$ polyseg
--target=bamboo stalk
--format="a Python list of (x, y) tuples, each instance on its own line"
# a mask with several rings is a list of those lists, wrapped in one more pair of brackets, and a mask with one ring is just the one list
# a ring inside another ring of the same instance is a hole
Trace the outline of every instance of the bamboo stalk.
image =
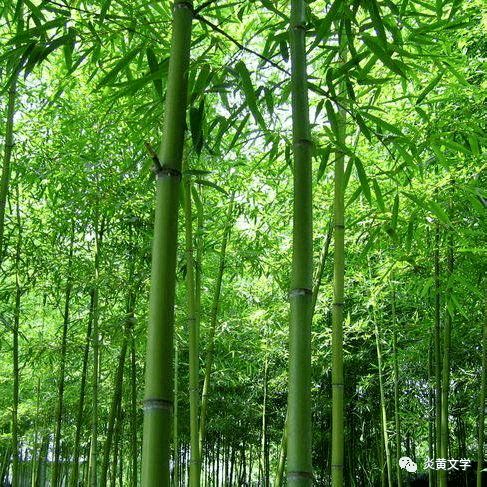
[(399, 410), (400, 410), (399, 395), (399, 371), (397, 350), (398, 330), (398, 326), (396, 316), (396, 299), (395, 288), (393, 280), (391, 278), (392, 296), (392, 312), (393, 334), (393, 346), (394, 368), (394, 410), (396, 437), (395, 436), (396, 444), (396, 467), (397, 487), (402, 487), (402, 470), (399, 464), (399, 460), (402, 456), (401, 447), (401, 426)]
[(80, 446), (83, 423), (85, 397), (85, 393), (87, 377), (88, 361), (90, 345), (90, 341), (92, 332), (93, 312), (93, 289), (90, 293), (90, 301), (88, 322), (86, 335), (86, 339), (83, 356), (79, 401), (76, 423), (76, 427), (73, 460), (73, 467), (70, 480), (70, 487), (78, 487), (79, 469)]
[(17, 72), (11, 81), (8, 92), (8, 97), (5, 130), (4, 150), (3, 159), (2, 171), (0, 179), (0, 264), (2, 264), (4, 252), (4, 234), (5, 212), (9, 189), (10, 177), (10, 168), (14, 143), (14, 134), (13, 130), (16, 107), (17, 87), (18, 74)]
[[(440, 236), (440, 231), (439, 224), (437, 221), (435, 231), (434, 266), (434, 294), (434, 360), (435, 382), (435, 459), (441, 455), (442, 448), (441, 447), (441, 381), (442, 377), (441, 356), (441, 332), (440, 309), (440, 260), (439, 256)], [(439, 484), (440, 475), (436, 472), (436, 482)]]
[[(334, 230), (335, 234), (334, 263), (334, 299), (332, 317), (332, 431), (331, 464), (332, 487), (342, 487), (344, 482), (344, 382), (343, 359), (343, 319), (344, 297), (344, 275), (345, 253), (344, 237), (345, 233), (345, 187), (344, 174), (345, 156), (343, 152), (337, 151), (335, 160), (334, 179)], [(346, 139), (346, 115), (343, 108), (338, 108), (337, 119), (340, 143), (345, 145)], [(341, 63), (345, 63), (346, 41), (339, 27), (339, 55)]]
[(201, 400), (199, 434), (199, 439), (200, 453), (202, 450), (206, 432), (206, 419), (208, 400), (208, 393), (210, 385), (211, 371), (213, 363), (214, 347), (214, 340), (220, 303), (220, 298), (226, 261), (226, 254), (227, 246), (230, 236), (232, 225), (233, 209), (235, 193), (233, 193), (228, 206), (225, 225), (219, 259), (219, 264), (214, 291), (210, 320), (210, 325), (206, 355), (205, 366), (205, 374)]
[(476, 477), (476, 487), (482, 487), (482, 473), (484, 461), (485, 424), (485, 406), (487, 383), (487, 320), (484, 314), (484, 320), (482, 338), (482, 358), (481, 381), (481, 386), (479, 398), (478, 436), (477, 468)]
[(185, 176), (183, 182), (183, 195), (185, 222), (186, 254), (186, 278), (189, 332), (189, 387), (190, 409), (190, 439), (191, 447), (190, 470), (190, 487), (199, 487), (200, 483), (201, 463), (199, 444), (199, 428), (198, 423), (199, 401), (199, 349), (198, 308), (196, 300), (195, 275), (195, 267), (193, 251), (193, 232), (192, 217), (191, 184), (189, 176)]
[(171, 420), (173, 405), (173, 361), (175, 278), (179, 203), (179, 192), (185, 128), (185, 121), (187, 102), (187, 79), (189, 63), (193, 9), (191, 0), (176, 0), (173, 9), (173, 28), (166, 98), (163, 135), (159, 158), (161, 167), (157, 171), (154, 232), (152, 257), (149, 320), (146, 362), (141, 487), (170, 487), (170, 466)]
[[(445, 311), (446, 314), (443, 331), (443, 351), (442, 374), (441, 397), (441, 416), (440, 421), (441, 427), (440, 436), (441, 434), (440, 454), (441, 458), (448, 459), (449, 433), (448, 420), (449, 398), (450, 368), (450, 354), (451, 338), (452, 316), (448, 307)], [(448, 238), (447, 261), (447, 272), (450, 277), (453, 272), (454, 259), (453, 250), (453, 236), (451, 232)], [(439, 481), (440, 487), (447, 487), (447, 471), (443, 469), (439, 471)]]
[(104, 226), (104, 220), (99, 227), (98, 214), (98, 209), (97, 207), (95, 219), (95, 243), (94, 274), (95, 284), (93, 290), (93, 320), (92, 337), (93, 359), (92, 394), (91, 440), (89, 467), (89, 483), (90, 487), (98, 487), (97, 476), (98, 450), (98, 396), (99, 374), (99, 332), (98, 328), (99, 314), (99, 286), (100, 264), (100, 256), (103, 238)]
[(70, 306), (72, 286), (72, 266), (74, 246), (75, 230), (75, 222), (73, 218), (72, 222), (67, 269), (67, 278), (65, 292), (65, 298), (63, 318), (63, 325), (61, 349), (61, 360), (59, 373), (58, 398), (56, 408), (56, 427), (54, 437), (54, 452), (52, 476), (52, 486), (58, 486), (60, 479), (60, 468), (59, 464), (60, 458), (60, 448), (64, 402), (65, 375), (67, 346), (67, 337), (70, 312)]
[(311, 339), (313, 266), (312, 217), (312, 182), (311, 159), (312, 143), (310, 131), (307, 81), (306, 36), (306, 4), (304, 0), (291, 0), (290, 33), (291, 65), (292, 119), (294, 170), (293, 225), (293, 249), (290, 294), (289, 378), (288, 399), (288, 430), (287, 473), (288, 487), (303, 487), (312, 485), (311, 422)]
[(12, 418), (12, 487), (20, 487), (19, 462), (19, 444), (18, 421), (20, 371), (19, 364), (19, 329), (20, 317), (21, 295), (22, 291), (20, 281), (20, 267), (22, 240), (22, 231), (20, 213), (19, 189), (17, 185), (16, 190), (16, 219), (18, 234), (15, 257), (15, 298), (13, 328), (13, 385)]

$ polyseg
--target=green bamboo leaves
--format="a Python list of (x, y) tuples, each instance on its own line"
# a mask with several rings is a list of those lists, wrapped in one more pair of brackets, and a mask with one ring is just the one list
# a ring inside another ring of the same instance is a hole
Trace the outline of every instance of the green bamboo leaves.
[(266, 129), (267, 131), (266, 124), (258, 106), (258, 102), (257, 98), (251, 79), (250, 74), (244, 62), (240, 61), (235, 65), (235, 70), (238, 74), (240, 78), (240, 84), (245, 96), (247, 103), (248, 107), (254, 118), (256, 122), (261, 128), (265, 133)]

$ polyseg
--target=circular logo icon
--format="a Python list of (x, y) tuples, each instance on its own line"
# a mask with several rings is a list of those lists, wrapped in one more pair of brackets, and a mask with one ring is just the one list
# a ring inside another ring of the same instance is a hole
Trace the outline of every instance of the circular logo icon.
[(402, 469), (406, 469), (407, 471), (412, 473), (417, 471), (417, 465), (411, 458), (407, 457), (401, 457), (399, 460), (399, 464)]

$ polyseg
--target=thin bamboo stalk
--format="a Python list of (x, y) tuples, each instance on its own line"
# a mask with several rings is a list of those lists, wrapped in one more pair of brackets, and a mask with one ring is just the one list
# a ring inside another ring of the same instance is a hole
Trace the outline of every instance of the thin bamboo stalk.
[[(344, 382), (343, 359), (343, 319), (344, 297), (344, 275), (345, 253), (344, 237), (345, 233), (345, 179), (344, 174), (345, 156), (342, 151), (338, 151), (335, 158), (334, 187), (334, 224), (335, 228), (334, 269), (334, 298), (332, 318), (332, 430), (331, 465), (332, 487), (342, 487), (344, 483)], [(340, 143), (345, 146), (346, 138), (346, 113), (341, 107), (337, 114), (337, 119)], [(341, 63), (345, 63), (346, 41), (339, 27), (339, 55)]]
[(199, 444), (199, 427), (198, 423), (199, 401), (199, 338), (198, 307), (196, 299), (195, 276), (195, 267), (193, 251), (194, 239), (193, 235), (191, 189), (191, 184), (189, 176), (185, 176), (183, 180), (183, 195), (185, 222), (186, 254), (186, 280), (188, 311), (189, 337), (189, 385), (190, 407), (190, 439), (191, 447), (190, 470), (190, 487), (200, 487), (201, 462)]
[(63, 326), (61, 348), (61, 357), (59, 373), (58, 394), (56, 409), (56, 425), (54, 437), (54, 447), (53, 464), (51, 484), (56, 487), (60, 481), (60, 448), (64, 402), (65, 375), (66, 371), (67, 337), (70, 313), (70, 307), (72, 287), (72, 266), (74, 249), (75, 229), (75, 222), (73, 218), (71, 225), (70, 239), (67, 269), (67, 276), (65, 292), (65, 296), (63, 318)]
[(210, 385), (211, 371), (213, 363), (214, 347), (214, 340), (220, 303), (220, 298), (226, 261), (226, 252), (232, 226), (233, 210), (234, 198), (235, 194), (233, 193), (228, 206), (222, 242), (219, 259), (219, 264), (214, 291), (211, 311), (209, 333), (205, 364), (205, 373), (201, 400), (200, 417), (199, 445), (202, 452), (206, 431), (206, 418), (208, 402), (208, 393)]

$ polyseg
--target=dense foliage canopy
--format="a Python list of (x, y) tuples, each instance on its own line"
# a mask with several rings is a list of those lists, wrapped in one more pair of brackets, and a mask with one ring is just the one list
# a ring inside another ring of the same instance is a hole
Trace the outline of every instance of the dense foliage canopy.
[[(476, 463), (483, 464), (487, 352), (487, 161), (485, 156), (487, 111), (487, 9), (484, 0), (292, 0), (293, 14), (287, 0), (215, 0), (186, 2), (104, 0), (2, 0), (0, 7), (0, 140), (3, 158), (0, 187), (0, 485), (59, 486), (170, 485), (152, 473), (166, 467), (160, 440), (166, 442), (171, 485), (401, 486), (415, 479), (446, 487), (445, 460), (451, 485), (476, 485)], [(417, 473), (400, 468), (399, 459), (405, 455), (418, 463)], [(173, 349), (170, 293), (176, 284)], [(463, 468), (447, 460), (469, 460)], [(288, 479), (283, 473), (288, 450)]]

